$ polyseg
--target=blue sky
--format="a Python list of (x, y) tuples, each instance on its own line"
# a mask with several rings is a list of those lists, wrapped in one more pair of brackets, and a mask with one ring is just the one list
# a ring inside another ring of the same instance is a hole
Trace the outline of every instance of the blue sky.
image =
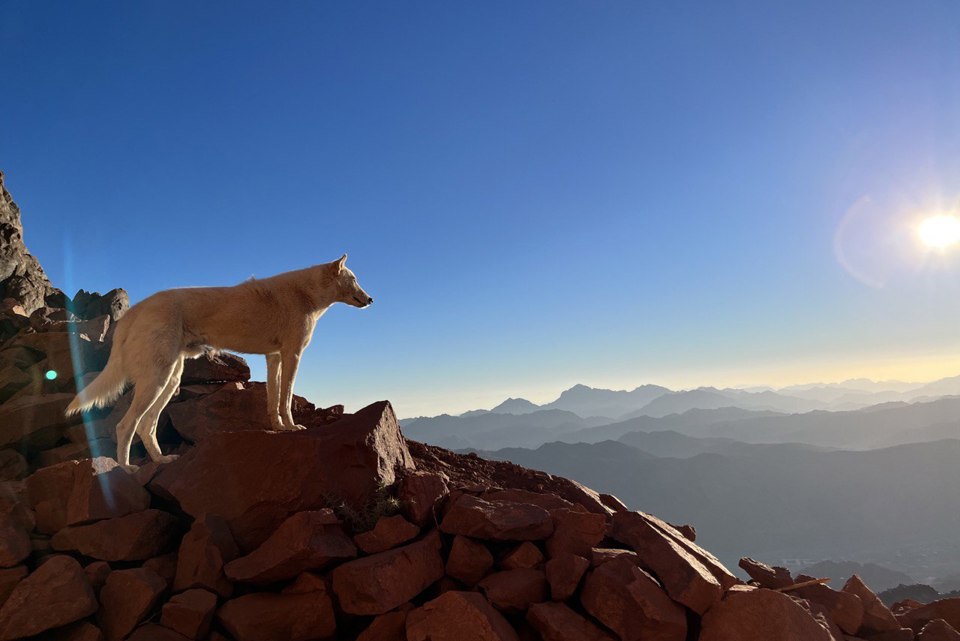
[(649, 381), (675, 386), (793, 383), (861, 375), (921, 379), (960, 373), (960, 263), (954, 255), (920, 249), (912, 232), (919, 217), (960, 206), (960, 5), (952, 1), (884, 2), (869, 1), (788, 3), (446, 2), (262, 3), (234, 2), (0, 3), (0, 57), (4, 62), (4, 99), (0, 104), (0, 166), (24, 214), (27, 243), (56, 284), (68, 290), (126, 288), (134, 301), (166, 287), (232, 283), (334, 259), (342, 253), (377, 303), (367, 311), (336, 307), (322, 320), (303, 364), (297, 390), (322, 406), (344, 401), (350, 409), (388, 397), (402, 416), (489, 406), (512, 394), (546, 402), (575, 382), (627, 389)]

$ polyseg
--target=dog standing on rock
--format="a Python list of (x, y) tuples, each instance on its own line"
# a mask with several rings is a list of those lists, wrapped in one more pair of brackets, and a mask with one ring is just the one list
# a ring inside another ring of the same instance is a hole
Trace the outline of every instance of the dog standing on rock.
[(158, 416), (177, 391), (185, 358), (196, 358), (212, 348), (266, 355), (268, 414), (274, 430), (299, 430), (304, 428), (294, 422), (291, 409), (294, 383), (302, 352), (310, 342), (318, 318), (335, 303), (340, 302), (363, 309), (374, 301), (359, 285), (353, 272), (345, 266), (347, 254), (335, 261), (258, 280), (253, 279), (232, 287), (198, 287), (160, 291), (130, 308), (117, 324), (110, 356), (104, 370), (67, 406), (66, 415), (112, 404), (131, 382), (135, 393), (129, 409), (116, 427), (117, 462), (130, 470), (129, 453), (134, 433), (139, 434), (151, 459), (165, 464), (177, 458), (173, 455), (163, 455), (156, 438)]

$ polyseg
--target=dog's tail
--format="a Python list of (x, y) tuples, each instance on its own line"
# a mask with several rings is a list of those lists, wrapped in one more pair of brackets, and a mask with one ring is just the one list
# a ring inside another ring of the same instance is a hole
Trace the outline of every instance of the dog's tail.
[(123, 392), (129, 379), (124, 372), (119, 346), (115, 340), (113, 350), (104, 369), (89, 385), (79, 392), (65, 410), (65, 415), (68, 416), (82, 412), (95, 407), (99, 408), (112, 404)]

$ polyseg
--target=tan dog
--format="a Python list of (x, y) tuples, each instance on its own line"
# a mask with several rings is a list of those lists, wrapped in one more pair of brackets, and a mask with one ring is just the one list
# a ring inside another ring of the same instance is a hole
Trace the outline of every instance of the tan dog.
[(129, 468), (129, 451), (134, 433), (139, 434), (152, 461), (168, 462), (177, 457), (162, 455), (155, 434), (160, 413), (177, 391), (185, 358), (196, 358), (212, 348), (266, 355), (268, 415), (275, 430), (305, 429), (294, 422), (291, 411), (294, 382), (302, 352), (310, 341), (318, 318), (337, 301), (362, 309), (374, 301), (359, 285), (354, 274), (345, 267), (346, 254), (337, 261), (258, 280), (254, 279), (232, 287), (203, 287), (174, 289), (158, 292), (130, 308), (117, 324), (111, 353), (105, 369), (67, 406), (66, 415), (112, 404), (130, 382), (136, 387), (131, 406), (117, 426), (118, 463)]

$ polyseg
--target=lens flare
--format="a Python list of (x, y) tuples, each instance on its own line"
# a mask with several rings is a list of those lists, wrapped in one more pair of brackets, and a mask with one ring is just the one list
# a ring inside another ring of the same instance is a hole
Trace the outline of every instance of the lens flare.
[(58, 377), (58, 373), (54, 370), (48, 370), (45, 374), (45, 378), (48, 380), (52, 381), (56, 379)]
[(956, 216), (944, 215), (936, 215), (927, 218), (920, 223), (917, 231), (920, 241), (929, 248), (943, 250), (960, 243), (960, 220)]

